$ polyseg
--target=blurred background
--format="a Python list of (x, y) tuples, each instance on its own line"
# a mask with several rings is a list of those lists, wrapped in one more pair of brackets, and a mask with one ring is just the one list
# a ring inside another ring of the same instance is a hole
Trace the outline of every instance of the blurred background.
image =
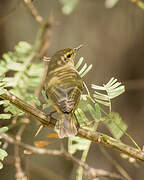
[[(113, 111), (119, 112), (123, 119), (128, 124), (128, 132), (141, 147), (143, 146), (144, 130), (143, 131), (144, 123), (144, 48), (144, 11), (129, 0), (121, 0), (112, 8), (106, 8), (104, 0), (79, 0), (74, 9), (69, 15), (65, 15), (62, 11), (62, 4), (57, 0), (34, 0), (33, 2), (41, 15), (45, 20), (49, 19), (51, 13), (53, 13), (55, 23), (52, 29), (52, 37), (50, 46), (47, 51), (47, 56), (50, 56), (58, 50), (67, 47), (74, 47), (82, 43), (86, 43), (86, 47), (82, 48), (77, 58), (83, 56), (88, 64), (93, 64), (93, 68), (84, 79), (89, 88), (92, 83), (99, 85), (106, 84), (111, 77), (115, 77), (124, 84), (126, 88), (126, 92), (114, 100), (112, 106)], [(20, 41), (27, 41), (33, 44), (39, 26), (22, 2), (18, 0), (7, 0), (3, 1), (0, 1), (0, 55), (10, 50), (13, 50), (14, 46)], [(71, 180), (75, 178), (75, 170), (77, 166), (72, 162), (62, 157), (35, 155), (27, 156), (21, 153), (23, 168), (27, 173), (30, 180)], [(121, 158), (119, 153), (109, 149), (107, 149), (108, 151), (119, 164), (126, 170), (133, 180), (144, 180), (144, 166), (141, 162), (135, 165)], [(105, 169), (111, 171), (115, 171), (115, 167), (109, 162), (101, 152), (98, 145), (92, 144), (87, 160), (88, 164), (96, 168)], [(45, 129), (36, 137), (34, 137), (38, 127), (34, 119), (27, 127), (25, 132), (22, 137), (24, 142), (32, 144), (34, 140), (45, 139), (48, 132), (53, 132), (49, 129)], [(13, 157), (9, 156), (6, 160), (6, 164), (0, 172), (0, 180), (11, 180), (15, 179), (15, 168), (13, 165)], [(64, 140), (59, 140), (48, 146), (50, 148), (58, 149), (62, 143), (66, 146), (67, 142), (65, 138)], [(123, 136), (122, 141), (133, 146), (129, 139)], [(99, 131), (108, 133), (104, 127), (100, 127)], [(81, 153), (77, 153), (76, 156), (79, 157)], [(14, 151), (11, 147), (11, 153)]]

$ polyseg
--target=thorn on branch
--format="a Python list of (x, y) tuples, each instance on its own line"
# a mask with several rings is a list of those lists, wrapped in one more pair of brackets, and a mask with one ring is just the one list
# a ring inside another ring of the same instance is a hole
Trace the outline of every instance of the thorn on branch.
[(44, 127), (45, 126), (41, 125), (40, 126), (38, 130), (35, 135), (35, 138), (37, 136)]

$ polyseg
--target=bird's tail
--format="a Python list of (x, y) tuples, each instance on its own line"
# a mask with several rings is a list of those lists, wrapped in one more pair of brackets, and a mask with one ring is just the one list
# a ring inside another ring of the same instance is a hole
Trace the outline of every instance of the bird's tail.
[(59, 120), (58, 118), (58, 124), (56, 125), (56, 129), (58, 129), (58, 134), (59, 138), (62, 138), (70, 136), (75, 136), (77, 133), (77, 129), (74, 123), (74, 118), (72, 114), (69, 114), (59, 113), (59, 118), (58, 116)]

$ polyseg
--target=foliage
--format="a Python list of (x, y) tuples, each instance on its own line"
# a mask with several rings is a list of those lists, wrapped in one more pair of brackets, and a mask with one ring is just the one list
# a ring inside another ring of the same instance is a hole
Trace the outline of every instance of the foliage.
[(108, 8), (112, 8), (120, 1), (118, 0), (105, 0), (105, 7)]
[[(95, 91), (93, 95), (95, 101), (99, 103), (109, 107), (109, 108), (111, 112), (111, 99), (112, 99), (118, 96), (124, 92), (125, 90), (124, 86), (122, 86), (120, 82), (117, 82), (117, 79), (111, 78), (109, 82), (105, 85), (101, 86), (99, 86), (92, 84), (92, 87)], [(100, 93), (95, 90), (106, 91), (107, 94)]]
[(8, 76), (4, 78), (4, 80), (6, 83), (6, 87), (9, 87), (11, 92), (13, 93), (22, 99), (27, 101), (27, 100), (32, 98), (29, 96), (33, 95), (33, 90), (37, 87), (41, 77), (43, 70), (43, 68), (42, 63), (36, 63), (38, 62), (31, 63), (35, 55), (33, 51), (33, 45), (32, 47), (29, 43), (21, 41), (15, 47), (14, 51), (12, 52), (5, 53), (3, 56), (3, 58), (0, 62), (0, 75), (4, 75), (4, 74), (9, 72), (12, 74), (14, 74), (10, 77)]
[[(2, 160), (3, 162), (4, 158), (8, 156), (7, 152), (3, 149), (1, 147), (0, 150), (0, 169), (4, 168), (3, 167)], [(1, 128), (0, 129), (0, 134), (1, 134), (7, 131), (8, 129), (8, 127), (3, 127)], [(2, 143), (0, 140), (0, 147)], [(1, 140), (1, 136), (0, 138)]]
[(75, 8), (79, 1), (80, 0), (70, 0), (72, 1), (66, 0), (59, 0), (59, 1), (62, 5), (62, 10), (63, 14), (68, 15), (72, 13), (72, 12)]
[[(32, 102), (36, 103), (36, 105), (40, 105), (40, 103), (38, 99), (34, 96), (34, 92), (35, 88), (37, 88), (40, 81), (41, 76), (43, 72), (43, 67), (42, 63), (36, 62), (31, 63), (33, 59), (35, 56), (34, 51), (34, 47), (28, 43), (23, 41), (21, 41), (15, 47), (13, 53), (12, 51), (7, 53), (3, 54), (3, 58), (0, 62), (0, 77), (1, 77), (0, 81), (0, 85), (1, 89), (0, 88), (0, 93), (4, 93), (8, 87), (10, 89), (9, 91), (13, 93), (15, 95), (29, 103), (33, 103)], [(6, 112), (12, 113), (10, 114), (0, 114), (0, 118), (5, 119), (10, 119), (12, 114), (16, 115), (20, 116), (24, 114), (23, 112), (14, 106), (9, 103), (9, 101), (3, 100), (1, 100), (0, 103), (4, 108), (4, 112), (8, 113)]]
[[(19, 97), (29, 103), (34, 103), (44, 109), (50, 107), (50, 102), (48, 99), (44, 90), (41, 92), (47, 104), (41, 104), (38, 98), (34, 95), (34, 91), (38, 86), (41, 77), (43, 72), (43, 66), (41, 62), (34, 61), (35, 55), (34, 47), (26, 42), (20, 42), (15, 48), (13, 52), (9, 52), (3, 55), (3, 58), (0, 62), (0, 71), (1, 75), (0, 84), (0, 93), (6, 93), (7, 89), (15, 95)], [(113, 78), (105, 85), (99, 86), (92, 84), (92, 89), (95, 92), (91, 95), (86, 85), (84, 83), (87, 93), (82, 95), (81, 100), (75, 112), (75, 116), (80, 124), (80, 126), (92, 131), (96, 131), (98, 127), (99, 123), (103, 122), (115, 138), (120, 139), (125, 132), (127, 128), (126, 124), (125, 124), (117, 113), (111, 113), (111, 99), (115, 98), (124, 92), (124, 86), (120, 85), (122, 84), (116, 81), (118, 80)], [(81, 160), (86, 161), (87, 156), (91, 143), (89, 140), (84, 139), (77, 137), (69, 137), (68, 144), (68, 150), (72, 155), (77, 151), (81, 151), (82, 155)], [(2, 105), (4, 109), (4, 113), (0, 114), (0, 119), (10, 119), (14, 115), (20, 118), (24, 113), (20, 110), (5, 100), (1, 100), (0, 105)], [(84, 63), (84, 59), (85, 58), (81, 57), (75, 67), (82, 78), (92, 69), (92, 65), (87, 66), (87, 63)], [(75, 179), (80, 180), (82, 179), (83, 170), (80, 166), (77, 170), (77, 175)], [(102, 115), (104, 111), (100, 106), (100, 104), (104, 105), (109, 108), (110, 112), (108, 115), (107, 112), (103, 118)], [(100, 93), (97, 91), (105, 91), (107, 94)]]
[[(42, 73), (43, 73), (43, 64), (35, 61), (32, 63), (30, 63), (34, 60), (35, 56), (35, 50), (33, 46), (26, 42), (21, 41), (15, 47), (13, 52), (11, 51), (4, 54), (3, 55), (1, 60), (0, 61), (0, 94), (6, 93), (8, 90), (15, 95), (29, 103), (33, 103), (33, 101), (36, 105), (40, 105), (38, 98), (34, 96), (34, 89), (38, 87)], [(0, 114), (0, 119), (10, 119), (13, 117), (17, 117), (17, 124), (23, 123), (24, 122), (21, 118), (21, 116), (25, 114), (19, 109), (11, 104), (8, 100), (2, 100), (1, 99), (0, 104), (3, 108), (3, 112), (4, 113)], [(7, 154), (4, 149), (0, 149), (0, 160), (3, 160), (7, 155)], [(1, 127), (0, 131), (8, 130), (7, 127)], [(4, 167), (3, 166), (1, 162), (0, 163), (0, 168)], [(11, 127), (14, 125), (8, 125)]]
[(118, 113), (112, 112), (106, 117), (105, 118), (105, 119), (104, 123), (109, 130), (116, 139), (119, 139), (123, 136), (127, 129), (127, 125), (126, 124), (122, 119)]
[[(120, 117), (118, 113), (111, 113), (111, 99), (115, 98), (121, 94), (125, 91), (124, 86), (121, 85), (121, 83), (117, 82), (117, 79), (111, 78), (111, 79), (106, 85), (100, 86), (99, 86), (92, 84), (92, 89), (94, 89), (94, 93), (92, 98), (86, 84), (85, 86), (88, 94), (86, 95), (87, 94), (82, 95), (81, 102), (80, 102), (78, 107), (75, 112), (75, 115), (81, 126), (92, 131), (96, 131), (98, 127), (99, 123), (104, 121), (104, 123), (114, 137), (120, 139), (125, 132), (127, 128), (126, 124), (123, 121)], [(87, 161), (86, 160), (89, 150), (91, 143), (90, 141), (77, 137), (69, 137), (68, 147), (68, 151), (73, 154), (77, 151), (82, 151), (81, 161), (82, 160), (83, 161)], [(80, 58), (78, 62), (75, 67), (78, 70), (80, 67), (79, 73), (82, 77), (88, 73), (91, 69), (93, 65), (87, 66), (86, 62), (82, 67), (82, 64), (84, 60), (83, 58)], [(102, 118), (102, 109), (99, 104), (101, 104), (109, 107), (110, 113), (104, 117), (106, 118)], [(82, 180), (83, 172), (82, 166), (77, 169), (76, 176), (76, 180)], [(97, 92), (97, 90), (107, 91), (105, 92), (108, 94), (105, 94)], [(93, 119), (91, 121), (87, 120), (89, 119)], [(89, 115), (89, 118), (87, 118), (87, 115)]]

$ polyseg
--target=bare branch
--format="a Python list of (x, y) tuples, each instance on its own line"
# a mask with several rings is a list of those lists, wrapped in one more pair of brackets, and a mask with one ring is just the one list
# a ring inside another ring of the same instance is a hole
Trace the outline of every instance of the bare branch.
[(109, 172), (105, 170), (100, 169), (96, 169), (91, 167), (86, 163), (76, 158), (63, 149), (59, 150), (51, 150), (43, 148), (40, 148), (25, 144), (20, 141), (18, 141), (10, 136), (6, 134), (2, 134), (2, 136), (7, 142), (21, 146), (24, 148), (28, 149), (29, 150), (34, 153), (39, 154), (46, 154), (50, 155), (63, 156), (70, 160), (74, 161), (76, 163), (85, 169), (85, 173), (89, 178), (104, 177), (114, 178), (120, 180), (124, 179), (119, 175), (118, 174)]
[[(117, 150), (126, 154), (134, 158), (139, 160), (144, 161), (144, 152), (142, 151), (125, 144), (120, 141), (113, 138), (109, 136), (99, 132), (93, 132), (88, 130), (82, 129), (84, 128), (79, 128), (77, 136), (87, 139), (96, 143), (101, 144), (110, 148)], [(23, 101), (9, 92), (8, 91), (5, 93), (0, 95), (0, 98), (7, 100), (11, 101), (9, 102), (11, 103), (23, 111), (27, 113), (42, 123), (43, 126), (51, 128), (54, 128), (57, 120), (52, 117), (50, 117), (46, 114), (35, 107), (32, 106)]]
[[(22, 169), (21, 165), (21, 161), (19, 153), (19, 146), (16, 142), (16, 144), (14, 144), (14, 151), (15, 157), (15, 161), (16, 175), (15, 175), (17, 180), (21, 180), (25, 178), (25, 175)], [(17, 143), (18, 141), (20, 144), (21, 140), (21, 136), (25, 128), (26, 124), (22, 124), (24, 125), (21, 125), (16, 136)]]
[[(39, 35), (36, 41), (35, 45), (38, 52), (37, 54), (40, 59), (44, 56), (46, 52), (50, 45), (52, 35), (52, 31), (51, 29), (54, 22), (54, 18), (52, 14), (50, 15), (49, 22), (45, 22), (44, 18), (41, 16), (36, 8), (33, 4), (31, 0), (24, 0), (25, 5), (27, 6), (30, 11), (30, 12), (34, 18), (41, 26), (40, 30), (38, 35)], [(43, 76), (40, 83), (39, 87), (36, 89), (35, 94), (39, 97), (41, 89), (43, 88), (43, 84), (44, 84), (47, 72), (48, 66), (47, 62), (44, 62), (44, 71)]]
[(29, 8), (32, 15), (39, 24), (44, 24), (44, 22), (43, 18), (39, 13), (33, 4), (31, 0), (24, 0), (25, 3), (28, 8)]

